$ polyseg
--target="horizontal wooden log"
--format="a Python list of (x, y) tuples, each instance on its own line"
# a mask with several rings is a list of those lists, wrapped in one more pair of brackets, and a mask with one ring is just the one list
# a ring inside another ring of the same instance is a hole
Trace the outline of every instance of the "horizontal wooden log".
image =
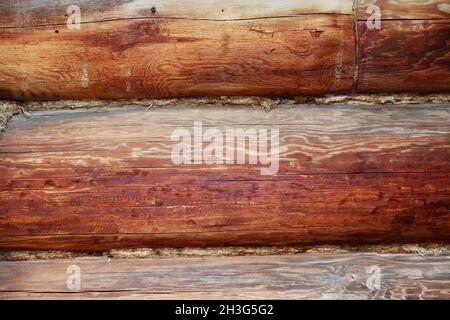
[[(68, 0), (49, 1), (21, 0), (1, 2), (0, 8), (0, 61), (0, 99), (100, 99), (153, 98), (213, 95), (317, 95), (328, 93), (375, 92), (450, 92), (450, 49), (448, 45), (450, 10), (445, 0), (422, 1), (418, 0), (399, 1), (373, 0), (346, 1), (324, 0), (316, 2), (303, 0), (264, 1), (233, 1), (203, 0), (194, 4), (181, 0), (160, 1), (120, 0), (115, 2), (86, 0), (79, 3), (82, 14), (80, 29), (69, 30), (66, 25), (68, 17), (66, 10), (72, 3)], [(366, 21), (373, 13), (368, 9), (373, 3), (381, 8), (381, 30), (368, 30)]]
[[(430, 256), (422, 257), (415, 255), (396, 254), (388, 255), (364, 253), (344, 253), (334, 255), (304, 254), (289, 256), (268, 256), (181, 258), (122, 259), (109, 259), (105, 257), (12, 262), (0, 261), (0, 299), (7, 299), (409, 299), (450, 299), (450, 282), (449, 278), (450, 260), (448, 256)], [(79, 267), (81, 280), (79, 289), (66, 286), (67, 278), (71, 275), (69, 266)], [(379, 277), (379, 282), (370, 281), (375, 276)]]
[(351, 89), (353, 84), (355, 59), (353, 25), (353, 17), (341, 15), (320, 15), (272, 19), (225, 21), (212, 21), (175, 19), (125, 20), (86, 24), (79, 30), (70, 30), (56, 26), (3, 29), (0, 43), (0, 96), (4, 98), (25, 99), (130, 98), (210, 95), (263, 94), (286, 95), (340, 92)]
[(363, 92), (417, 92), (450, 91), (450, 47), (448, 41), (450, 37), (450, 20), (438, 20), (434, 21), (383, 21), (380, 30), (369, 30), (365, 22), (359, 22), (359, 35), (360, 43), (358, 60), (359, 70), (357, 85), (357, 90)]
[[(387, 108), (379, 107), (337, 107), (285, 106), (268, 113), (243, 107), (176, 107), (160, 109), (131, 108), (67, 111), (51, 111), (33, 112), (30, 118), (15, 115), (0, 140), (0, 249), (66, 249), (90, 251), (124, 247), (298, 244), (337, 243), (430, 242), (448, 241), (450, 237), (450, 154), (449, 105)], [(205, 130), (214, 128), (225, 132), (226, 128), (245, 129), (279, 129), (279, 169), (272, 175), (262, 175), (261, 168), (269, 165), (250, 164), (247, 156), (245, 164), (175, 164), (170, 156), (177, 142), (171, 141), (171, 134), (180, 127), (193, 132), (194, 121), (202, 121)]]

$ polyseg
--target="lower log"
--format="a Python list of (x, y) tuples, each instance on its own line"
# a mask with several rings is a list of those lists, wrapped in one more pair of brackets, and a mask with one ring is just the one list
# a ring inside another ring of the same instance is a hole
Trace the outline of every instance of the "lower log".
[[(100, 257), (54, 260), (22, 261), (16, 262), (0, 261), (0, 299), (7, 299), (395, 299), (450, 299), (450, 281), (448, 271), (450, 267), (450, 256), (425, 256), (397, 254), (345, 253), (331, 254), (304, 254), (289, 256), (261, 256), (188, 258), (112, 259)], [(68, 278), (74, 274), (74, 270), (78, 270), (81, 278), (79, 289), (67, 286)]]
[[(85, 251), (95, 251), (129, 247), (168, 247), (240, 245), (342, 244), (426, 242), (448, 242), (450, 238), (450, 125), (450, 108), (445, 106), (388, 107), (314, 107), (308, 106), (282, 107), (269, 113), (240, 107), (200, 108), (177, 107), (162, 109), (125, 108), (90, 110), (33, 112), (30, 118), (18, 115), (12, 119), (0, 140), (0, 249), (65, 249)], [(174, 147), (180, 144), (172, 135), (180, 129), (193, 134), (195, 123), (201, 121), (204, 134), (209, 128), (225, 134), (227, 128), (279, 131), (279, 160), (272, 175), (263, 175), (261, 158), (254, 164), (249, 163), (249, 146), (246, 144), (246, 162), (242, 164), (206, 163), (176, 164), (173, 157)]]

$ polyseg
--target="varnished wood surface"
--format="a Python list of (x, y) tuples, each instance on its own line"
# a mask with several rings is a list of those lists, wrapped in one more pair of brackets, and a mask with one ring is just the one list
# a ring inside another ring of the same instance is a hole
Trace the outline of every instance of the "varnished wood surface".
[[(395, 254), (387, 255), (364, 253), (345, 253), (332, 255), (320, 254), (304, 254), (289, 256), (266, 256), (182, 258), (120, 259), (109, 259), (105, 257), (58, 260), (44, 260), (13, 262), (0, 261), (0, 299), (7, 299), (450, 299), (450, 260), (448, 256), (425, 256)], [(81, 276), (81, 288), (72, 290), (66, 286), (66, 282), (71, 273), (67, 273), (69, 266), (78, 266)], [(375, 267), (379, 270), (380, 280), (378, 287), (368, 278), (374, 275)]]
[[(318, 95), (327, 93), (376, 92), (390, 93), (409, 92), (450, 92), (449, 4), (441, 0), (376, 1), (362, 0), (357, 2), (332, 0), (232, 1), (204, 0), (193, 3), (181, 0), (147, 2), (140, 0), (97, 1), (86, 0), (79, 3), (82, 16), (80, 29), (70, 30), (66, 27), (67, 15), (65, 9), (72, 4), (69, 0), (50, 1), (21, 0), (1, 2), (0, 10), (0, 98), (25, 100), (34, 99), (110, 99), (237, 95)], [(373, 4), (380, 6), (382, 23), (380, 30), (367, 30), (367, 8)]]
[[(110, 248), (156, 246), (186, 246), (324, 243), (438, 242), (450, 240), (449, 147), (449, 106), (426, 105), (402, 107), (346, 107), (306, 106), (282, 107), (269, 113), (244, 107), (210, 107), (134, 108), (33, 112), (30, 118), (18, 115), (12, 119), (0, 140), (0, 248), (35, 249), (105, 250)], [(169, 139), (176, 128), (192, 129), (195, 120), (201, 120), (206, 128), (278, 128), (280, 132), (280, 168), (276, 176), (261, 176), (260, 165), (174, 165), (169, 155), (175, 143)]]
[(275, 19), (224, 21), (209, 21), (178, 19), (122, 20), (82, 25), (82, 30), (70, 30), (60, 26), (2, 29), (0, 39), (0, 96), (4, 98), (25, 99), (130, 98), (217, 95), (280, 95), (313, 94), (349, 91), (353, 84), (355, 62), (353, 23), (352, 16), (334, 15), (321, 15), (317, 16), (289, 17)]
[[(450, 4), (444, 0), (404, 0), (400, 1), (382, 0), (358, 0), (358, 56), (357, 60), (358, 74), (356, 85), (356, 90), (360, 92), (378, 93), (383, 92), (417, 92), (450, 91), (450, 28)], [(368, 29), (366, 21), (375, 11), (368, 10), (371, 5), (379, 6), (381, 17), (381, 27), (378, 31)]]
[(359, 72), (357, 83), (357, 90), (363, 92), (415, 92), (450, 91), (450, 20), (428, 21), (383, 21), (381, 30), (369, 30), (364, 22), (359, 22), (359, 35), (360, 43), (358, 60)]

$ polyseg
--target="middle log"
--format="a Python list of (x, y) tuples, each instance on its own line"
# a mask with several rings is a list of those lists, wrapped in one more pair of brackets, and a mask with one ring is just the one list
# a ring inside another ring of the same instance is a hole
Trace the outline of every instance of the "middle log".
[[(433, 106), (425, 105), (404, 107), (284, 106), (267, 113), (242, 107), (216, 107), (126, 108), (88, 110), (32, 112), (31, 117), (14, 116), (0, 140), (0, 249), (63, 249), (93, 251), (115, 248), (157, 246), (275, 245), (336, 243), (355, 244), (393, 242), (437, 242), (450, 240), (450, 105)], [(227, 140), (227, 130), (241, 130), (247, 134), (245, 146)], [(243, 151), (246, 156), (242, 164), (236, 160)], [(261, 169), (269, 167), (274, 170), (263, 175)], [(216, 144), (224, 148), (211, 148), (212, 136)], [(235, 155), (235, 161), (229, 161), (230, 151)], [(218, 161), (208, 164), (208, 155)], [(270, 161), (265, 157), (266, 150), (270, 151)]]

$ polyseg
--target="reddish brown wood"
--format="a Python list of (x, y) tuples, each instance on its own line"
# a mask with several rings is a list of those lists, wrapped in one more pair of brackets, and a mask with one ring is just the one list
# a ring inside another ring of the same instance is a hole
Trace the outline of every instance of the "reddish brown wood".
[[(448, 41), (450, 34), (450, 9), (446, 0), (417, 0), (401, 1), (375, 0), (323, 0), (318, 2), (286, 0), (278, 1), (204, 0), (191, 4), (178, 0), (148, 2), (139, 0), (97, 1), (87, 0), (80, 4), (82, 11), (82, 22), (80, 30), (67, 30), (66, 8), (73, 3), (69, 0), (48, 1), (20, 0), (0, 3), (0, 85), (0, 99), (120, 99), (131, 98), (238, 95), (318, 95), (327, 93), (378, 92), (389, 93), (410, 92), (421, 93), (450, 91), (450, 48)], [(365, 22), (372, 13), (367, 11), (371, 4), (381, 7), (381, 30), (368, 30)]]
[[(15, 116), (0, 140), (0, 248), (95, 250), (124, 247), (301, 244), (335, 243), (436, 242), (450, 240), (450, 166), (449, 106), (399, 107), (395, 108), (327, 107), (294, 106), (281, 108), (269, 113), (237, 107), (219, 108), (194, 108), (178, 107), (148, 110), (140, 108), (42, 112), (33, 113), (30, 119), (23, 116)], [(192, 129), (195, 120), (202, 120), (205, 126), (219, 128), (280, 128), (280, 169), (276, 176), (261, 176), (260, 165), (174, 165), (169, 155), (175, 143), (170, 141), (171, 133), (178, 128)]]
[[(440, 92), (450, 91), (450, 47), (448, 41), (450, 37), (450, 6), (447, 0), (431, 0), (427, 1), (417, 0), (400, 1), (380, 0), (359, 0), (357, 13), (358, 25), (358, 56), (357, 60), (358, 74), (356, 88), (359, 92), (373, 93), (386, 92)], [(381, 29), (370, 30), (367, 26), (367, 19), (375, 13), (369, 8), (373, 5), (379, 7), (381, 16)]]
[(357, 83), (357, 90), (361, 92), (427, 92), (450, 91), (450, 20), (420, 21), (383, 21), (380, 30), (369, 30), (365, 22), (359, 21), (359, 44), (358, 63), (359, 73)]
[(215, 95), (284, 95), (315, 94), (350, 91), (353, 85), (355, 63), (354, 18), (350, 15), (330, 14), (290, 16), (228, 20), (177, 18), (153, 18), (123, 19), (82, 24), (81, 30), (68, 30), (64, 24), (6, 28), (0, 30), (0, 99), (74, 99), (95, 98), (110, 99)]

